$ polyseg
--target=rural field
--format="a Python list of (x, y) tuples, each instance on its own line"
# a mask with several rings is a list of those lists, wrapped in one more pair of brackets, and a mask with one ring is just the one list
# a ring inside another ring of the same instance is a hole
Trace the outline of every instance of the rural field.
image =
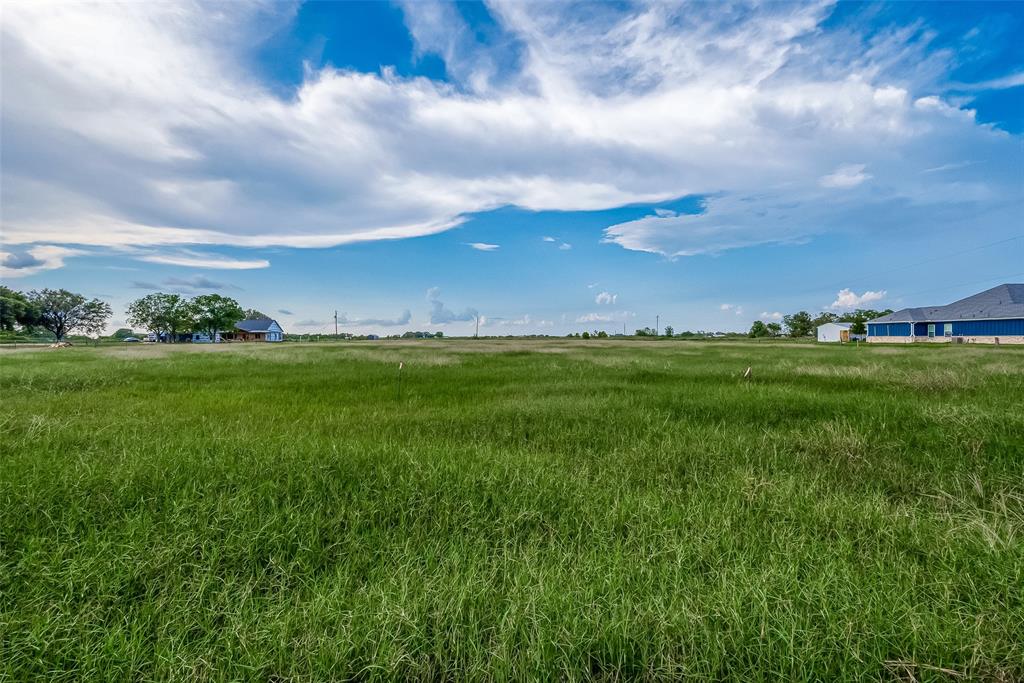
[(787, 343), (448, 340), (409, 342), (0, 350), (0, 681), (163, 680), (207, 681), (688, 679), (693, 680), (1024, 680), (1024, 348), (819, 346)]

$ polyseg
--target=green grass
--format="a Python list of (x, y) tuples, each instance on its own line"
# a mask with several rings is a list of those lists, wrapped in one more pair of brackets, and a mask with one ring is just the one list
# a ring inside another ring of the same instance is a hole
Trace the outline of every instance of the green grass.
[[(1023, 680), (1024, 671), (1024, 349), (964, 347), (862, 347), (724, 343), (592, 341), (390, 343), (11, 351), (0, 354), (0, 680), (550, 680), (554, 679), (831, 680)], [(398, 361), (405, 361), (401, 400), (396, 389)]]

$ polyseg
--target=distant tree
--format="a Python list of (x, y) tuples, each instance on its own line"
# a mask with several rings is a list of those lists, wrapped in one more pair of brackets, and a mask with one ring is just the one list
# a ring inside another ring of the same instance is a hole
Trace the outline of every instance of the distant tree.
[(244, 319), (249, 320), (269, 320), (272, 318), (268, 315), (267, 315), (256, 309), (246, 309), (244, 312)]
[(16, 326), (31, 328), (38, 323), (38, 311), (26, 295), (19, 291), (13, 290), (5, 286), (0, 286), (0, 330), (13, 331)]
[(656, 336), (656, 333), (654, 329), (649, 327), (643, 327), (645, 328), (635, 330), (635, 336), (645, 337), (646, 336)]
[(442, 331), (438, 331), (434, 333), (434, 337), (439, 339), (444, 337), (442, 336), (444, 336)]
[(811, 335), (814, 331), (813, 318), (805, 311), (799, 311), (798, 313), (784, 316), (783, 321), (790, 337), (805, 337)]
[(775, 322), (766, 323), (766, 327), (772, 337), (777, 337), (781, 335), (782, 331), (782, 327), (779, 323)]
[(127, 328), (119, 328), (113, 333), (112, 337), (116, 339), (124, 339), (130, 337), (135, 336), (134, 330)]
[(166, 335), (169, 341), (174, 341), (178, 332), (190, 329), (193, 325), (192, 315), (193, 311), (189, 301), (177, 294), (153, 293), (131, 302), (127, 308), (128, 322), (160, 335)]
[(62, 289), (56, 290), (44, 289), (40, 291), (31, 291), (26, 298), (38, 314), (37, 324), (53, 334), (57, 341), (61, 341), (66, 335), (74, 331), (94, 334), (102, 330), (112, 313), (110, 306), (104, 302), (97, 299), (88, 300), (82, 295)]
[(234, 299), (216, 294), (199, 295), (189, 302), (189, 307), (195, 330), (207, 333), (211, 338), (215, 339), (217, 332), (230, 329), (245, 316), (245, 312)]
[(674, 329), (671, 325), (667, 325), (664, 329), (664, 336), (669, 337), (673, 337), (674, 335)]
[(591, 335), (590, 334), (589, 332), (584, 331), (582, 334), (582, 338), (585, 339), (589, 339)]
[(761, 338), (770, 336), (769, 330), (766, 324), (760, 320), (755, 320), (752, 325), (750, 330), (747, 335), (752, 338)]
[(812, 318), (812, 327), (816, 328), (821, 325), (838, 321), (840, 316), (835, 313), (831, 312), (822, 312)]
[(607, 338), (608, 336), (607, 332), (603, 330), (602, 330), (598, 332), (596, 336), (599, 338)]

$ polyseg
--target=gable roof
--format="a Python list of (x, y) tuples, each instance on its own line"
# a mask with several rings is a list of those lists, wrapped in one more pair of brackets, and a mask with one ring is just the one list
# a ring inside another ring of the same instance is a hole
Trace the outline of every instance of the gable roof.
[(845, 329), (851, 328), (852, 323), (846, 322), (833, 321), (833, 322), (824, 323), (818, 326), (819, 328), (824, 327), (831, 325)]
[(280, 330), (280, 325), (277, 324), (276, 320), (268, 319), (247, 319), (239, 322), (235, 324), (235, 328), (242, 331), (253, 333), (270, 331), (272, 325), (276, 325)]
[(1005, 319), (1024, 318), (1024, 284), (1003, 284), (944, 306), (906, 308), (870, 321), (872, 323), (905, 322), (942, 322), (966, 320)]

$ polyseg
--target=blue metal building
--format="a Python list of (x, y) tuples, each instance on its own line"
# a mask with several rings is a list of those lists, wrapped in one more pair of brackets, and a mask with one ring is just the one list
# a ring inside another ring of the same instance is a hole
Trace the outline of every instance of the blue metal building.
[(944, 306), (907, 308), (868, 322), (868, 342), (917, 342), (922, 341), (996, 343), (1024, 343), (1024, 284), (1004, 284)]

